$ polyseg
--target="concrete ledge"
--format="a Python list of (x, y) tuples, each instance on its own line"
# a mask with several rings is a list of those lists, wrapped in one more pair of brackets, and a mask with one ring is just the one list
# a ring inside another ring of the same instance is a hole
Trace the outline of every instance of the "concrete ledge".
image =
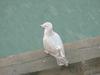
[[(57, 67), (56, 60), (52, 57), (48, 55), (44, 54), (43, 50), (41, 50), (34, 52), (35, 51), (31, 52), (28, 52), (15, 55), (12, 55), (8, 57), (0, 58), (0, 74), (5, 75), (19, 75), (24, 73), (33, 72), (39, 71), (51, 68)], [(70, 64), (79, 62), (83, 62), (83, 63), (87, 60), (95, 58), (100, 57), (100, 37), (94, 37), (96, 38), (92, 38), (84, 40), (80, 40), (80, 41), (68, 44), (65, 44), (66, 59), (67, 58), (69, 60)]]

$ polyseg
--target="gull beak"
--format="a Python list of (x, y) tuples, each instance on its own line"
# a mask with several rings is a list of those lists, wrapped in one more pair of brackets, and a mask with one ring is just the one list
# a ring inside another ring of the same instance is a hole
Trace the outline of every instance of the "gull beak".
[(44, 25), (43, 24), (39, 26), (43, 27), (41, 28), (44, 28)]

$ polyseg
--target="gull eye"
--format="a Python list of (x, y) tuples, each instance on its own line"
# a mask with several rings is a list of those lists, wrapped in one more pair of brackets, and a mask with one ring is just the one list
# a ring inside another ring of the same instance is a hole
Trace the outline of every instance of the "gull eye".
[(48, 27), (48, 25), (45, 25), (45, 27)]

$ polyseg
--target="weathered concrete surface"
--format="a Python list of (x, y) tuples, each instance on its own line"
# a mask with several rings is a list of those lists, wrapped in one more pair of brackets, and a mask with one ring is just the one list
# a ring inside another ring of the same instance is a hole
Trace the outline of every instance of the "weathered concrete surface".
[[(56, 60), (52, 57), (48, 55), (44, 54), (43, 50), (41, 51), (42, 50), (35, 52), (21, 53), (23, 54), (14, 55), (7, 57), (4, 58), (0, 58), (0, 75), (17, 75), (24, 74), (29, 72), (33, 72), (40, 71), (52, 68), (57, 67)], [(69, 61), (70, 64), (75, 63), (82, 62), (84, 64), (86, 60), (90, 60), (91, 59), (100, 57), (100, 37), (95, 37), (97, 38), (86, 39), (88, 40), (83, 40), (76, 42), (68, 44), (65, 45), (66, 57)]]
[(54, 68), (42, 71), (31, 73), (21, 74), (24, 75), (100, 75), (100, 58), (94, 58), (96, 59), (92, 59), (87, 61), (86, 60), (84, 64), (80, 62), (78, 63), (70, 64), (69, 67), (62, 67), (64, 68), (58, 67)]

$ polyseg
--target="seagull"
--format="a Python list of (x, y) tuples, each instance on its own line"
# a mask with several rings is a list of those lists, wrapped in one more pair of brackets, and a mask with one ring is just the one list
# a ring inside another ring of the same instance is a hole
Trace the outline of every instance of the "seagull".
[(44, 52), (47, 54), (50, 54), (52, 56), (57, 60), (57, 64), (60, 66), (68, 66), (68, 61), (66, 60), (64, 48), (63, 43), (59, 35), (58, 36), (58, 32), (57, 34), (53, 29), (53, 26), (51, 22), (47, 22), (43, 23), (42, 25), (40, 25), (43, 29), (44, 27), (44, 33), (43, 40), (44, 50), (45, 48)]

